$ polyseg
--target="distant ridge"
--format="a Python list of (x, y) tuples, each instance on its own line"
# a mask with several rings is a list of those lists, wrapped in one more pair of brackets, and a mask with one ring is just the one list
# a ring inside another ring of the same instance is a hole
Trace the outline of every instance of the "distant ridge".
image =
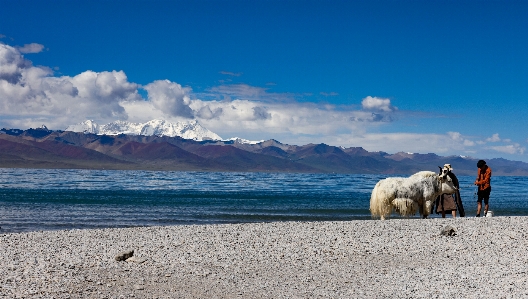
[[(165, 123), (162, 127), (138, 125), (130, 125), (125, 122), (119, 122), (103, 129), (93, 122), (83, 122), (81, 127), (69, 128), (83, 132), (63, 131), (53, 131), (44, 127), (24, 130), (4, 128), (0, 130), (0, 168), (61, 168), (190, 171), (278, 172), (375, 174), (384, 175), (409, 175), (423, 170), (438, 171), (438, 167), (448, 163), (452, 165), (457, 175), (476, 176), (476, 158), (458, 156), (443, 157), (434, 154), (370, 152), (360, 147), (343, 148), (324, 144), (288, 145), (273, 139), (259, 142), (252, 142), (238, 138), (226, 140), (215, 139), (198, 134), (182, 135), (193, 137), (167, 136), (175, 132), (184, 133)], [(528, 176), (528, 163), (497, 158), (486, 160), (493, 170), (494, 176)], [(95, 133), (105, 132), (101, 136)]]

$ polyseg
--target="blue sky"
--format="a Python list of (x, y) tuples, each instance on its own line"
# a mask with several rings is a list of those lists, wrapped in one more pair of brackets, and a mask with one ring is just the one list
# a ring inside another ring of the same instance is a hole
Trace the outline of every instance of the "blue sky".
[(196, 119), (205, 127), (225, 138), (238, 137), (251, 140), (274, 139), (290, 144), (323, 143), (348, 147), (361, 146), (370, 151), (433, 153), (445, 156), (460, 155), (486, 159), (500, 157), (528, 162), (527, 142), (528, 50), (528, 1), (164, 1), (0, 1), (0, 127), (30, 128), (44, 124), (53, 129), (64, 129), (68, 126), (90, 118), (101, 124), (116, 120), (143, 122), (156, 118), (177, 121)]

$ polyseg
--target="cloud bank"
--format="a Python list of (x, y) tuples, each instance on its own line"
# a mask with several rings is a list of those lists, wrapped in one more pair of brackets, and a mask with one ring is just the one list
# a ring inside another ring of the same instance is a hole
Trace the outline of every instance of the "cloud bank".
[(7, 119), (2, 125), (18, 126), (23, 128), (29, 125), (44, 122), (53, 127), (63, 128), (67, 123), (88, 118), (95, 118), (107, 120), (114, 119), (127, 119), (128, 115), (122, 106), (123, 102), (141, 100), (137, 90), (139, 85), (128, 81), (125, 73), (121, 71), (101, 72), (86, 71), (73, 77), (66, 76), (56, 77), (50, 68), (33, 66), (31, 61), (24, 58), (19, 49), (0, 43), (0, 114)]
[[(145, 122), (157, 118), (172, 121), (196, 119), (206, 127), (224, 138), (237, 137), (253, 140), (273, 138), (289, 144), (323, 143), (345, 146), (362, 146), (368, 150), (448, 153), (472, 154), (481, 149), (509, 154), (524, 154), (525, 148), (519, 144), (500, 138), (498, 132), (489, 137), (465, 136), (458, 132), (448, 132), (441, 134), (381, 133), (377, 129), (395, 122), (406, 114), (393, 105), (391, 99), (367, 95), (360, 103), (348, 105), (334, 105), (299, 101), (304, 95), (300, 94), (271, 92), (269, 88), (257, 87), (244, 84), (225, 84), (213, 87), (196, 94), (192, 89), (168, 80), (157, 80), (143, 86), (129, 81), (124, 71), (112, 71), (96, 72), (88, 70), (74, 76), (56, 76), (51, 68), (33, 65), (23, 54), (42, 52), (45, 46), (34, 43), (16, 47), (0, 43), (0, 126), (20, 128), (37, 127), (43, 124), (54, 129), (64, 129), (68, 126), (90, 118), (101, 124), (117, 120), (128, 120), (134, 122)], [(334, 92), (320, 92), (324, 97), (337, 96)], [(222, 75), (239, 76), (243, 74), (220, 71)], [(145, 98), (140, 95), (140, 90), (147, 92)]]

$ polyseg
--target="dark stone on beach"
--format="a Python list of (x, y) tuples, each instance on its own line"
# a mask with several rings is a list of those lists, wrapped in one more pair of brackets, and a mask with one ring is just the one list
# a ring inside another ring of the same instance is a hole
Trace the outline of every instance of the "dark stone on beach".
[(127, 259), (132, 257), (134, 253), (134, 250), (127, 250), (129, 251), (124, 251), (115, 256), (115, 260), (118, 261), (123, 261), (127, 260)]
[(447, 236), (455, 236), (456, 234), (456, 228), (450, 225), (448, 225), (442, 229), (440, 233), (440, 235)]

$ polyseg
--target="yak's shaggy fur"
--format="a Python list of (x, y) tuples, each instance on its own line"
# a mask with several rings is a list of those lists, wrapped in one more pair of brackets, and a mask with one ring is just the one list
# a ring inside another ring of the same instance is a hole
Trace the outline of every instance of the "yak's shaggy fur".
[(428, 171), (422, 171), (413, 175), (408, 178), (396, 177), (387, 178), (380, 181), (376, 184), (372, 192), (370, 203), (370, 210), (373, 217), (379, 217), (383, 220), (389, 217), (393, 210), (399, 214), (406, 217), (414, 215), (418, 212), (425, 218), (430, 214), (435, 198), (443, 193), (454, 193), (456, 189), (449, 177)]

